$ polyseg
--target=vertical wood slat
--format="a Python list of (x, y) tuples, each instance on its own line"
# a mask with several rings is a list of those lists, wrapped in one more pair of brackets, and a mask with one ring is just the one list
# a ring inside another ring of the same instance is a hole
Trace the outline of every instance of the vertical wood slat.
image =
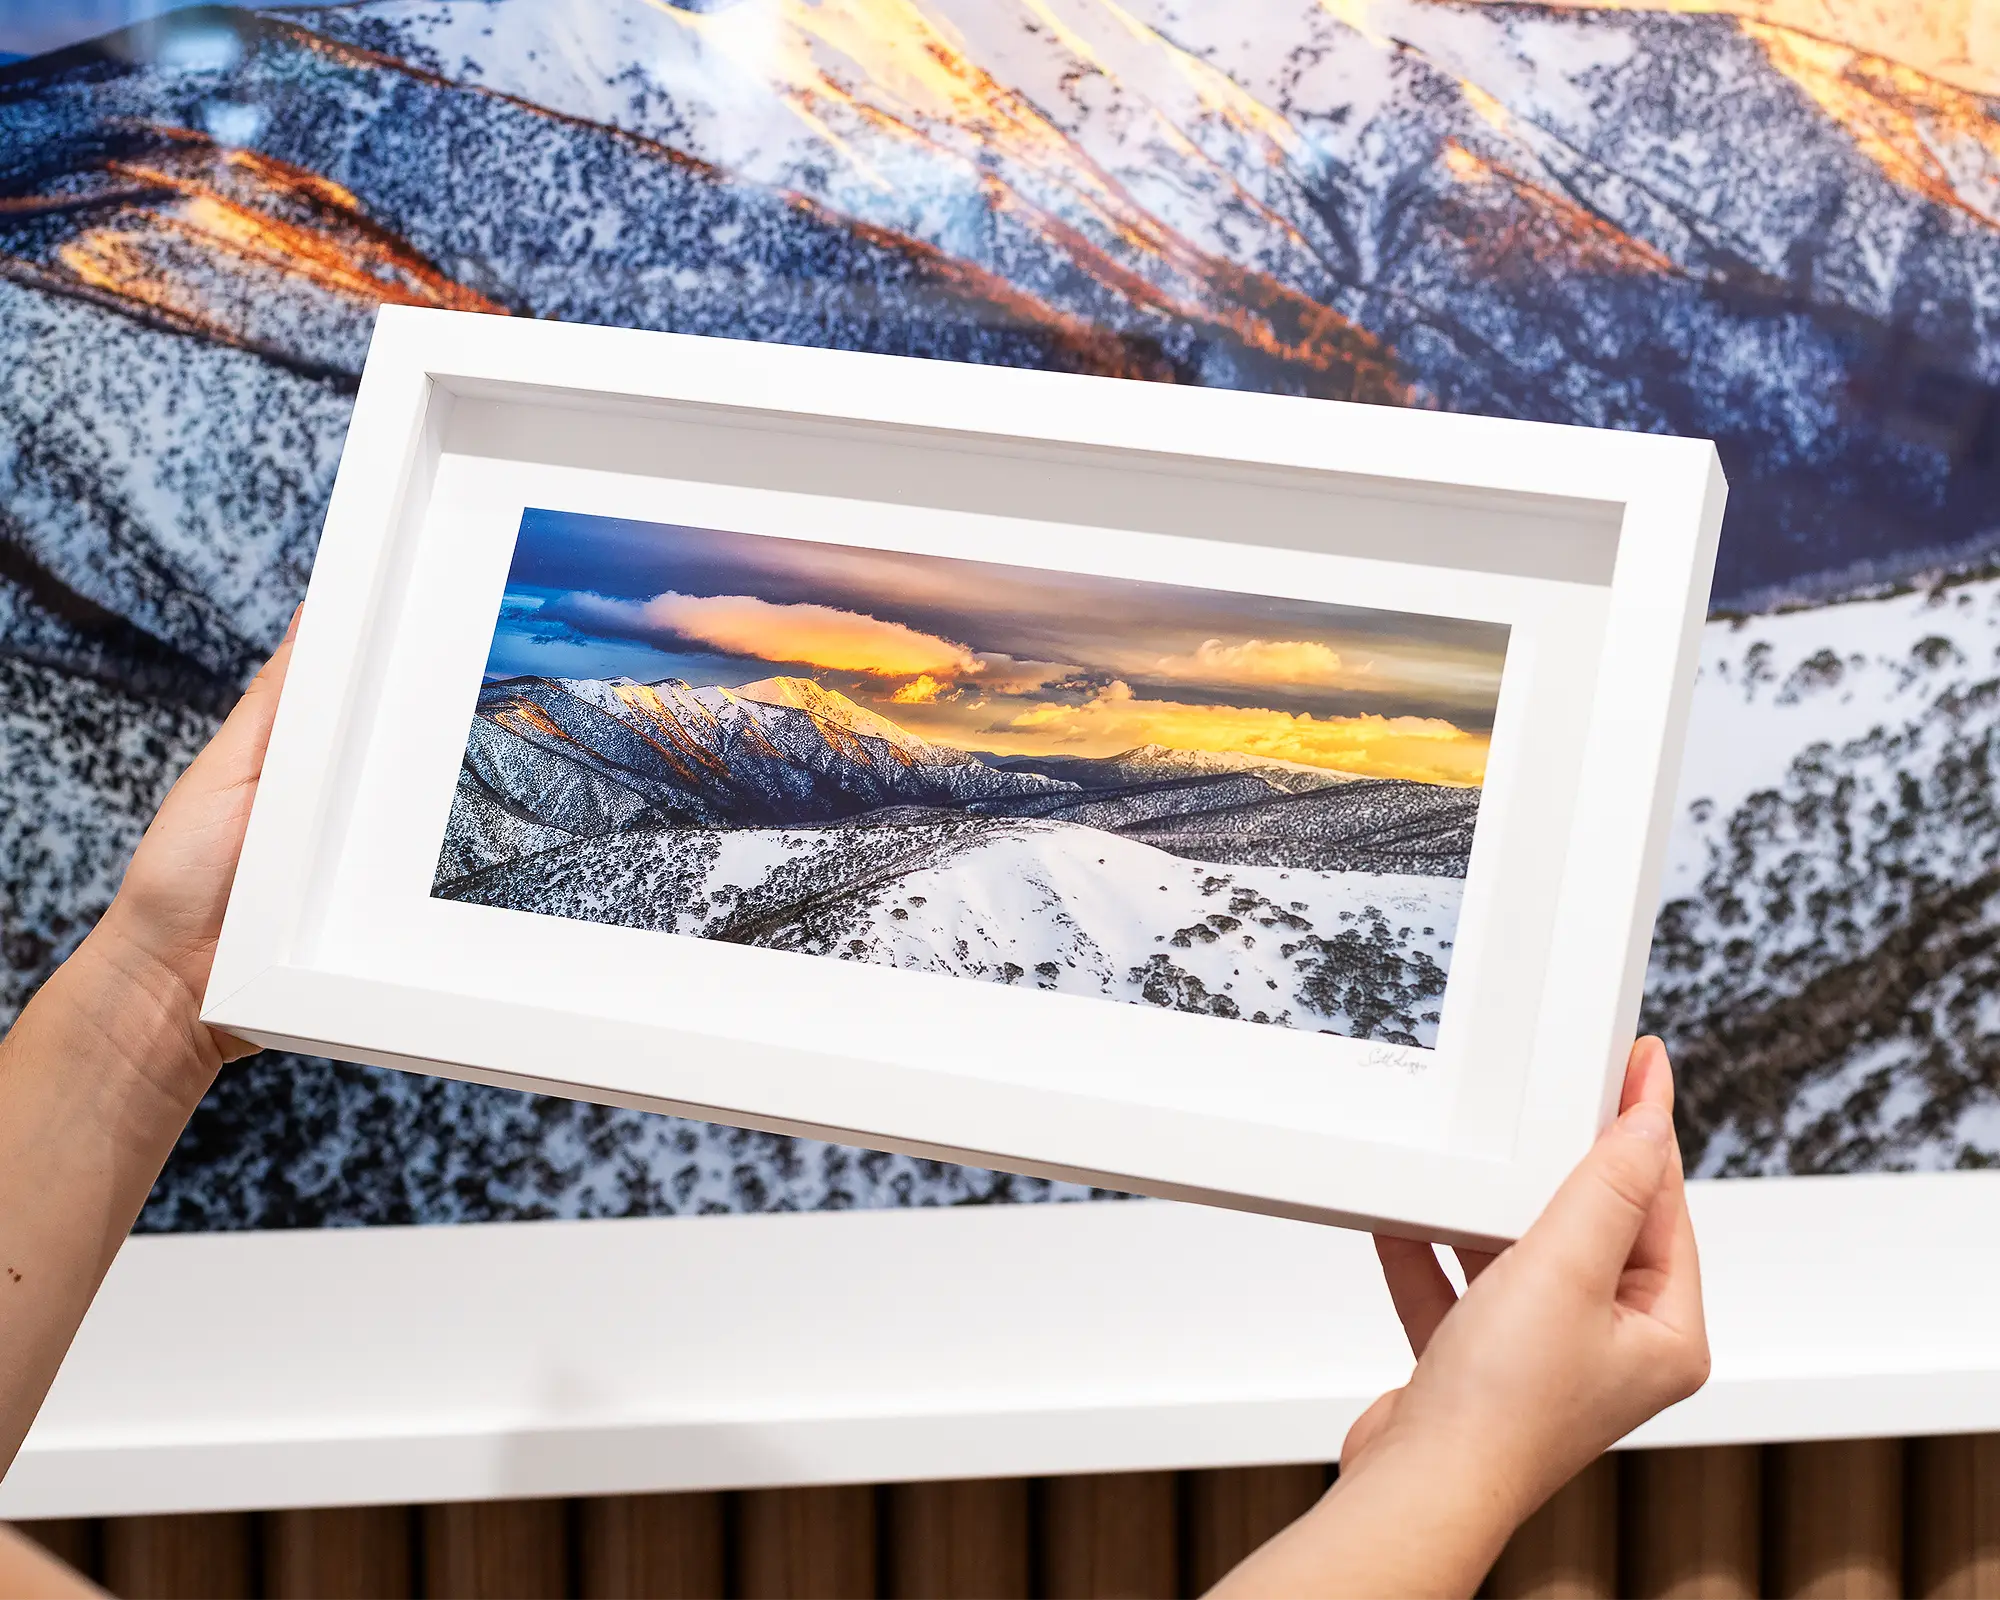
[(1620, 1592), (1637, 1600), (1751, 1600), (1760, 1593), (1761, 1453), (1758, 1446), (1714, 1446), (1630, 1452), (1620, 1464)]
[(1311, 1508), (1326, 1490), (1329, 1474), (1323, 1465), (1309, 1464), (1194, 1471), (1186, 1474), (1182, 1488), (1188, 1592), (1202, 1595), (1251, 1553)]
[(1619, 1589), (1619, 1466), (1609, 1455), (1599, 1458), (1558, 1491), (1514, 1533), (1480, 1590), (1490, 1600), (1617, 1600)]
[(414, 1532), (416, 1514), (412, 1508), (376, 1506), (267, 1512), (263, 1522), (263, 1593), (266, 1600), (406, 1600), (418, 1592)]
[(421, 1515), (424, 1591), (430, 1600), (563, 1600), (569, 1590), (568, 1516), (565, 1503), (558, 1500), (515, 1500), (425, 1506)]
[(1041, 1482), (1041, 1593), (1049, 1600), (1162, 1600), (1179, 1592), (1179, 1537), (1176, 1475), (1170, 1471), (1055, 1477)]
[(1765, 1520), (1767, 1591), (1783, 1600), (1894, 1600), (1903, 1593), (1903, 1444), (1894, 1438), (1783, 1443), (1767, 1450)]
[(738, 1594), (745, 1600), (871, 1600), (878, 1590), (876, 1493), (872, 1486), (826, 1486), (746, 1491), (737, 1497), (735, 1562)]
[(717, 1493), (681, 1493), (594, 1498), (581, 1502), (578, 1523), (580, 1593), (584, 1600), (714, 1600), (726, 1591), (726, 1544), (723, 1496)]
[(1027, 1600), (1032, 1591), (1033, 1555), (1029, 1484), (1020, 1478), (897, 1484), (888, 1492), (885, 1593), (892, 1600)]
[(100, 1577), (99, 1527), (89, 1520), (78, 1518), (28, 1521), (13, 1524), (16, 1530), (83, 1575), (95, 1581)]
[(1908, 1593), (1923, 1600), (2000, 1600), (2000, 1434), (1922, 1438), (1908, 1442), (1906, 1521)]
[[(1321, 1468), (1282, 1467), (1217, 1471), (900, 1485), (883, 1492), (887, 1515), (878, 1528), (876, 1489), (861, 1487), (604, 1498), (578, 1504), (572, 1553), (570, 1511), (559, 1501), (126, 1518), (20, 1524), (21, 1531), (127, 1600), (189, 1596), (511, 1596), (745, 1596), (974, 1596), (1163, 1596), (1208, 1587), (1266, 1538), (1310, 1507), (1326, 1479)], [(1758, 1594), (1760, 1570), (1776, 1596), (1855, 1597), (1908, 1593), (1932, 1600), (2000, 1600), (2000, 1435), (1637, 1451), (1595, 1464), (1517, 1532), (1481, 1591), (1490, 1597), (1622, 1594), (1693, 1599)], [(732, 1541), (724, 1506), (736, 1502)]]
[(206, 1513), (202, 1514), (137, 1516), (107, 1519), (103, 1525), (103, 1586), (123, 1600), (246, 1600), (256, 1592), (253, 1521), (248, 1513)]

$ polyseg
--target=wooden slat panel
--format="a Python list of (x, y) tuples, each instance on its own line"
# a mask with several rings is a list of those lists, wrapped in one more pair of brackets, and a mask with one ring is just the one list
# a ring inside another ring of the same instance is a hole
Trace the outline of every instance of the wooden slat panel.
[(1031, 1592), (1032, 1556), (1029, 1483), (1018, 1478), (900, 1484), (889, 1491), (886, 1592), (894, 1600), (1027, 1600)]
[(426, 1506), (422, 1514), (424, 1592), (433, 1600), (562, 1600), (568, 1590), (567, 1506), (560, 1500), (524, 1500)]
[(267, 1513), (263, 1521), (264, 1594), (267, 1600), (407, 1600), (418, 1592), (415, 1566), (414, 1511), (407, 1507), (344, 1507)]
[(1622, 1592), (1639, 1600), (1735, 1600), (1758, 1595), (1760, 1584), (1761, 1454), (1757, 1446), (1720, 1446), (1628, 1452), (1621, 1463), (1619, 1548)]
[(174, 1516), (145, 1516), (108, 1519), (103, 1526), (103, 1583), (123, 1600), (245, 1600), (255, 1592), (252, 1518), (244, 1513), (218, 1513)]
[(1615, 1459), (1601, 1457), (1560, 1490), (1514, 1534), (1481, 1589), (1490, 1600), (1614, 1600), (1619, 1593), (1618, 1566), (1619, 1472)]
[(869, 1486), (832, 1486), (748, 1491), (738, 1497), (736, 1524), (736, 1571), (742, 1600), (870, 1600), (877, 1592), (877, 1529), (875, 1490)]
[(714, 1600), (725, 1591), (725, 1528), (722, 1496), (713, 1492), (594, 1498), (581, 1502), (578, 1530), (581, 1562), (581, 1594), (585, 1600)]
[(1908, 1592), (1925, 1600), (2000, 1600), (2000, 1435), (1985, 1434), (1921, 1439), (1909, 1441), (1906, 1523), (1908, 1550)]
[(99, 1527), (89, 1519), (29, 1520), (13, 1524), (16, 1529), (84, 1576), (95, 1579), (100, 1574)]
[(1768, 1593), (1786, 1600), (1893, 1600), (1903, 1593), (1903, 1446), (1897, 1439), (1796, 1442), (1772, 1447), (1766, 1456), (1765, 1557)]
[(1167, 1471), (1051, 1478), (1041, 1483), (1042, 1593), (1049, 1600), (1161, 1600), (1180, 1592), (1176, 1475)]
[(1184, 1476), (1183, 1496), (1189, 1588), (1195, 1593), (1204, 1593), (1257, 1548), (1313, 1507), (1327, 1487), (1329, 1473), (1321, 1464), (1195, 1471)]

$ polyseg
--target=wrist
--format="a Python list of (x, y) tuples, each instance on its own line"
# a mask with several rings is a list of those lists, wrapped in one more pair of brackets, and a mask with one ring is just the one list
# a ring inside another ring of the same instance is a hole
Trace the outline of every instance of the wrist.
[(222, 1059), (213, 1034), (199, 1021), (199, 1001), (183, 978), (130, 934), (115, 903), (24, 1012), (20, 1024), (47, 1030), (74, 1088), (90, 1096), (108, 1130), (133, 1143), (152, 1147), (164, 1138), (169, 1147), (213, 1081)]
[(1397, 1566), (1414, 1556), (1424, 1575), (1399, 1570), (1391, 1586), (1412, 1581), (1424, 1592), (1470, 1594), (1476, 1590), (1514, 1530), (1532, 1510), (1521, 1475), (1494, 1440), (1475, 1428), (1438, 1428), (1415, 1419), (1390, 1423), (1351, 1471), (1345, 1465), (1325, 1507), (1328, 1514), (1365, 1525), (1379, 1521), (1399, 1528), (1395, 1541)]

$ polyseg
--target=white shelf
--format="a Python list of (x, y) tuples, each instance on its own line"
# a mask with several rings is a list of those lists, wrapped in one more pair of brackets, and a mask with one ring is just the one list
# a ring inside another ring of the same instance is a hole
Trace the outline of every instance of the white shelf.
[[(41, 1517), (1223, 1465), (1333, 1458), (1354, 1415), (1409, 1367), (1366, 1237), (1253, 1215), (1154, 1203), (142, 1238), (121, 1254), (13, 1471), (0, 1487), (0, 1516)], [(1634, 1437), (1647, 1445), (2000, 1429), (2000, 1274), (1991, 1269), (2000, 1175), (1972, 1173), (1696, 1185), (1695, 1205), (1707, 1276), (1715, 1370), (1708, 1388)]]

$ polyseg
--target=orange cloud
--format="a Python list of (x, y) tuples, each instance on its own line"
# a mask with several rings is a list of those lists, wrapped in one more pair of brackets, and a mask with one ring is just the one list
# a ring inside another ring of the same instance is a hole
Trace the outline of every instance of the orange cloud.
[(1119, 680), (1082, 705), (1043, 703), (1017, 715), (1002, 727), (1036, 750), (1068, 749), (1080, 754), (1105, 755), (1150, 742), (1177, 749), (1247, 754), (1294, 761), (1360, 775), (1462, 785), (1482, 783), (1491, 740), (1435, 717), (1317, 717), (1278, 710), (1137, 699), (1128, 685)]
[(964, 645), (862, 613), (816, 604), (776, 604), (748, 595), (697, 597), (669, 591), (642, 602), (609, 599), (598, 595), (568, 595), (549, 614), (581, 626), (642, 637), (665, 635), (705, 645), (731, 655), (889, 677), (928, 673), (952, 676), (980, 671), (980, 659)]
[(935, 701), (953, 686), (948, 682), (941, 681), (927, 672), (900, 687), (889, 697), (892, 703), (903, 705), (927, 704)]
[(1342, 658), (1336, 651), (1317, 641), (1274, 641), (1251, 638), (1234, 644), (1211, 638), (1190, 654), (1161, 658), (1153, 666), (1154, 675), (1183, 681), (1253, 685), (1331, 685), (1342, 681)]

